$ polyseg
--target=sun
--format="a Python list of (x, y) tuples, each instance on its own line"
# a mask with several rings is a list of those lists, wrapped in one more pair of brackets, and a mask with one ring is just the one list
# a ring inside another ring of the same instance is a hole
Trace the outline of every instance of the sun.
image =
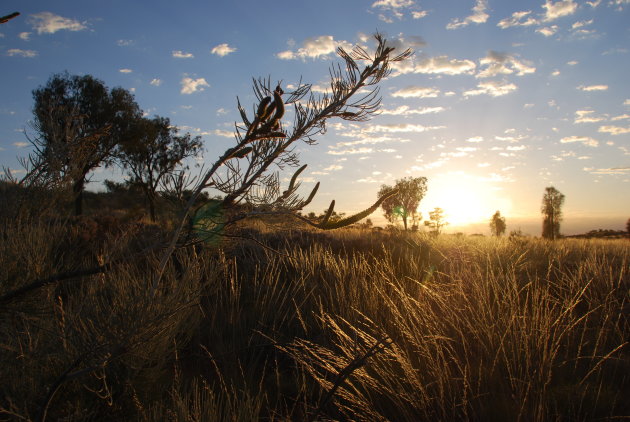
[(429, 180), (428, 191), (426, 196), (421, 203), (421, 209), (425, 220), (429, 218), (429, 211), (437, 207), (444, 209), (445, 218), (450, 227), (458, 227), (488, 221), (498, 208), (504, 213), (509, 212), (510, 204), (498, 192), (495, 187), (476, 177), (462, 172), (456, 172), (436, 176), (433, 180)]

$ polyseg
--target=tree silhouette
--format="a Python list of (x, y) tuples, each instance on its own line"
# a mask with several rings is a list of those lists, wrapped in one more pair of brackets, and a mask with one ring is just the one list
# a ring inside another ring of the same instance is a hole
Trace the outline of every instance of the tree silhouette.
[(491, 234), (498, 237), (504, 234), (506, 230), (506, 223), (505, 218), (501, 216), (500, 211), (497, 210), (490, 220), (490, 226)]
[(156, 215), (155, 204), (157, 196), (157, 190), (165, 176), (173, 173), (177, 167), (185, 158), (198, 155), (202, 147), (201, 136), (193, 137), (188, 133), (182, 136), (177, 135), (178, 129), (170, 125), (170, 119), (156, 116), (152, 119), (141, 118), (136, 121), (130, 136), (122, 140), (118, 148), (116, 155), (121, 167), (126, 170), (131, 178), (129, 182), (141, 188), (147, 200), (151, 221), (156, 221)]
[(629, 238), (630, 236), (630, 217), (627, 221), (626, 226), (626, 231), (628, 232)]
[(443, 227), (449, 224), (445, 219), (444, 210), (438, 207), (437, 206), (434, 210), (429, 212), (429, 220), (424, 222), (425, 226), (431, 228), (436, 235), (440, 234)]
[(562, 213), (561, 208), (564, 202), (565, 196), (552, 186), (553, 187), (546, 187), (541, 206), (541, 211), (543, 215), (543, 220), (542, 237), (547, 239), (556, 240), (560, 235), (560, 223), (562, 220)]
[(141, 111), (136, 103), (132, 94), (121, 88), (115, 88), (110, 91), (101, 81), (90, 76), (72, 76), (65, 73), (54, 75), (45, 85), (33, 91), (34, 103), (32, 126), (36, 133), (34, 139), (29, 139), (34, 147), (34, 152), (28, 157), (32, 168), (25, 178), (32, 183), (45, 180), (45, 185), (60, 187), (69, 186), (72, 190), (75, 203), (75, 215), (82, 214), (82, 197), (88, 173), (97, 167), (112, 164), (114, 150), (121, 140), (130, 135), (134, 122), (141, 117)]
[(419, 215), (417, 209), (427, 190), (427, 177), (409, 177), (397, 180), (394, 186), (382, 185), (377, 196), (381, 197), (395, 191), (399, 192), (385, 200), (381, 205), (387, 220), (392, 224), (396, 222), (398, 218), (402, 219), (405, 230), (408, 230), (408, 219), (410, 216), (414, 223)]

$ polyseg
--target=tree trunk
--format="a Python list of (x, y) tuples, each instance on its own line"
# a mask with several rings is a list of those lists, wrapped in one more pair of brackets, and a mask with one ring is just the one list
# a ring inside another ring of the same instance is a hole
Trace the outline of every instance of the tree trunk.
[(74, 216), (78, 216), (82, 215), (83, 207), (83, 193), (85, 181), (82, 177), (82, 179), (76, 181), (73, 186), (74, 202)]
[(151, 222), (156, 222), (155, 198), (155, 195), (147, 186), (143, 185), (142, 190), (144, 191), (147, 201), (149, 210), (149, 214)]
[(155, 199), (154, 198), (149, 196), (148, 199), (149, 204), (149, 208), (150, 218), (151, 222), (155, 223), (156, 221), (155, 201)]

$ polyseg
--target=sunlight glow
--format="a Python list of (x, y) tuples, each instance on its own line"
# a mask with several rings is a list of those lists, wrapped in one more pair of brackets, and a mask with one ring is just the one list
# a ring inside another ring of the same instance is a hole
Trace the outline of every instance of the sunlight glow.
[(437, 176), (432, 180), (426, 197), (421, 203), (421, 210), (425, 221), (429, 216), (429, 212), (438, 206), (444, 210), (449, 227), (460, 227), (489, 220), (495, 211), (500, 210), (503, 215), (508, 214), (511, 210), (511, 204), (504, 193), (494, 185), (475, 176), (461, 172), (453, 172)]

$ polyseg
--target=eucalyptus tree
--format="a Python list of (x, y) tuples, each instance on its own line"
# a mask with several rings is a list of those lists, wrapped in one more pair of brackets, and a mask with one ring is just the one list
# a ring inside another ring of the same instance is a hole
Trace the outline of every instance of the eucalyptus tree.
[(506, 230), (506, 222), (505, 217), (501, 217), (500, 211), (497, 210), (491, 219), (489, 224), (492, 235), (498, 237), (502, 236)]
[(541, 212), (543, 215), (542, 237), (547, 239), (556, 240), (560, 235), (560, 223), (562, 220), (562, 212), (561, 208), (564, 203), (565, 196), (553, 186), (545, 188), (545, 194), (544, 192), (541, 208)]
[(378, 195), (381, 197), (393, 191), (399, 192), (383, 201), (381, 205), (387, 220), (391, 223), (395, 223), (398, 218), (402, 219), (405, 230), (408, 230), (408, 219), (411, 218), (415, 222), (418, 218), (418, 206), (425, 195), (427, 190), (427, 177), (410, 177), (397, 180), (394, 186), (382, 185)]
[[(158, 188), (167, 175), (172, 175), (185, 158), (197, 156), (202, 148), (201, 136), (192, 137), (189, 133), (178, 135), (179, 130), (171, 124), (168, 118), (156, 116), (150, 119), (143, 117), (135, 121), (131, 135), (122, 140), (117, 149), (116, 158), (122, 168), (127, 171), (130, 178), (129, 183), (140, 188), (146, 197), (151, 221), (156, 221), (156, 211), (155, 207), (158, 194)], [(182, 170), (186, 170), (185, 166)]]
[(79, 76), (65, 73), (53, 75), (46, 85), (33, 90), (34, 103), (32, 127), (35, 131), (35, 136), (29, 139), (35, 149), (29, 157), (30, 170), (25, 179), (32, 184), (42, 184), (52, 187), (70, 187), (73, 194), (75, 215), (82, 214), (82, 198), (85, 185), (88, 181), (88, 174), (99, 166), (107, 166), (113, 163), (115, 149), (122, 139), (130, 136), (134, 122), (141, 117), (141, 111), (132, 94), (123, 88), (108, 89), (103, 82), (89, 75)]
[(449, 224), (445, 219), (444, 209), (437, 207), (433, 209), (435, 210), (429, 212), (429, 220), (425, 221), (425, 226), (430, 227), (435, 235), (439, 235), (444, 227)]

